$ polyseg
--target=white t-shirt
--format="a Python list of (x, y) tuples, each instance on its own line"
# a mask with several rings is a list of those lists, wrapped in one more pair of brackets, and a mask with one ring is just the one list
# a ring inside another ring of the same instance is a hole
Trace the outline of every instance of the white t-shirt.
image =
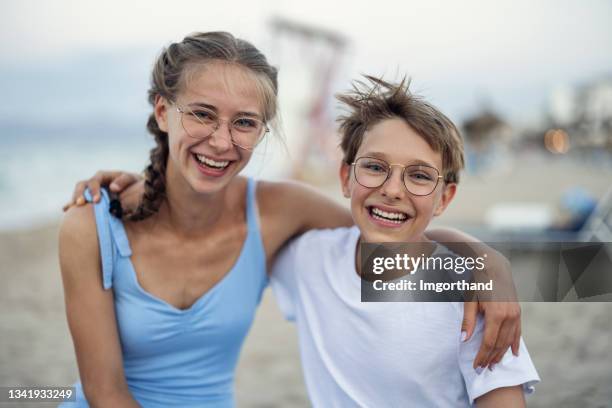
[(470, 406), (476, 398), (494, 389), (522, 384), (528, 393), (539, 379), (522, 339), (518, 358), (509, 350), (493, 371), (484, 370), (480, 375), (471, 367), (481, 343), (483, 332), (483, 321), (479, 318), (474, 335), (468, 342), (460, 342), (463, 303), (389, 302), (361, 303), (360, 279), (355, 270), (355, 253), (360, 231), (355, 227), (308, 232), (292, 242), (279, 254), (272, 273), (271, 284), (282, 312), (286, 318), (297, 322), (300, 345), (300, 350), (306, 385), (314, 407), (451, 407)]

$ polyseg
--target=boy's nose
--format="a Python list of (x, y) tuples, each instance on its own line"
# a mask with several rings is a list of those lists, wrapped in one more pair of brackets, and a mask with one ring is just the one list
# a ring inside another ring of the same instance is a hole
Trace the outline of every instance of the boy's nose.
[(400, 199), (404, 198), (405, 194), (405, 186), (402, 177), (403, 172), (402, 169), (393, 169), (389, 177), (386, 181), (381, 187), (381, 193), (386, 197), (393, 199)]

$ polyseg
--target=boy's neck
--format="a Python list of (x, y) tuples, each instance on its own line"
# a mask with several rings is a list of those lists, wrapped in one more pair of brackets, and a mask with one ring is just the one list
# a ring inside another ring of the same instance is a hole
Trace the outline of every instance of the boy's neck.
[[(435, 251), (436, 245), (434, 241), (430, 240), (423, 234), (420, 239), (417, 239), (404, 242), (395, 242), (402, 245), (402, 256), (405, 254), (410, 257), (429, 256)], [(382, 278), (380, 275), (373, 276), (372, 274), (363, 274), (361, 268), (362, 263), (361, 258), (360, 244), (365, 242), (361, 233), (358, 240), (357, 240), (355, 252), (355, 271), (360, 278), (369, 281), (371, 281)], [(393, 280), (406, 275), (407, 273), (401, 274), (391, 274), (387, 275), (385, 280)]]

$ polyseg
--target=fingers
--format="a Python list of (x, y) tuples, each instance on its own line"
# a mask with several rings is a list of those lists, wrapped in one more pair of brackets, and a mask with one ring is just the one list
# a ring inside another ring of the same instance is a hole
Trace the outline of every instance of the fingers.
[(112, 192), (116, 193), (120, 193), (122, 192), (137, 181), (139, 179), (134, 175), (130, 173), (120, 173), (117, 177), (112, 180), (109, 187)]
[(83, 195), (85, 190), (87, 186), (88, 181), (81, 181), (76, 184), (71, 200), (63, 206), (63, 212), (67, 211), (70, 207), (75, 206), (79, 206), (84, 205), (86, 201)]
[(103, 171), (98, 171), (92, 178), (87, 181), (87, 187), (92, 197), (94, 203), (100, 202), (100, 193), (101, 185), (105, 185), (104, 180), (105, 176)]
[(478, 310), (478, 302), (464, 302), (464, 314), (462, 322), (461, 331), (461, 341), (466, 341), (470, 339), (475, 329)]
[(502, 325), (499, 332), (495, 345), (485, 364), (492, 371), (495, 365), (500, 362), (508, 349), (512, 344), (514, 340), (514, 334), (516, 330), (514, 323), (510, 319), (506, 319)]
[(488, 302), (481, 305), (485, 310), (485, 322), (484, 335), (481, 347), (475, 359), (474, 364), (475, 368), (489, 366), (490, 370), (501, 360), (509, 347), (514, 346), (513, 352), (518, 352), (518, 346), (520, 343), (520, 305), (515, 302)]
[(119, 171), (98, 171), (93, 177), (87, 180), (81, 181), (76, 184), (71, 200), (63, 206), (63, 211), (67, 211), (71, 207), (84, 205), (86, 202), (84, 195), (85, 190), (89, 189), (94, 203), (100, 202), (101, 196), (100, 191), (102, 186), (106, 186), (110, 184), (111, 191), (119, 193), (138, 180), (138, 176), (136, 175)]
[(486, 364), (495, 347), (501, 327), (501, 323), (503, 320), (497, 313), (489, 312), (485, 312), (485, 321), (484, 334), (482, 342), (473, 364), (473, 368), (482, 367), (486, 367)]
[(145, 181), (137, 178), (138, 182), (132, 184), (118, 195), (123, 209), (128, 212), (132, 212), (137, 209), (144, 194), (145, 186)]
[(512, 344), (512, 353), (516, 356), (518, 357), (519, 355), (520, 342), (521, 334), (522, 330), (520, 317), (519, 316), (518, 324), (515, 330), (514, 334), (514, 338)]

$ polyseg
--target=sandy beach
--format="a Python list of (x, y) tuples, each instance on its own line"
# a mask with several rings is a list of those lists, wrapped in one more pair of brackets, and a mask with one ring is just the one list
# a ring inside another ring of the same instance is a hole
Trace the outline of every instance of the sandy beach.
[[(71, 385), (78, 377), (73, 348), (64, 313), (63, 294), (57, 258), (58, 220), (46, 226), (33, 229), (0, 233), (0, 386)], [(523, 303), (523, 336), (542, 381), (528, 401), (531, 407), (609, 407), (612, 403), (612, 354), (609, 349), (612, 338), (612, 303)], [(283, 320), (269, 289), (265, 295), (239, 361), (236, 384), (237, 406), (242, 407), (301, 407), (309, 405), (300, 364), (295, 327)], [(553, 206), (564, 189), (580, 183), (600, 196), (607, 188), (612, 172), (610, 168), (596, 170), (585, 166), (577, 168), (552, 161), (545, 163), (535, 160), (527, 166), (519, 166), (486, 178), (466, 177), (461, 186), (461, 193), (442, 220), (442, 224), (481, 223), (483, 215), (489, 206), (501, 201), (509, 202), (524, 197), (525, 181), (538, 174), (545, 188), (533, 188), (539, 183), (532, 180), (529, 198)], [(546, 184), (549, 174), (565, 174), (568, 177), (554, 177)], [(2, 407), (20, 405), (0, 403)], [(56, 404), (35, 404), (41, 407)], [(480, 197), (476, 206), (473, 198)]]
[[(64, 315), (63, 297), (56, 252), (57, 225), (34, 230), (0, 234), (1, 289), (0, 302), (0, 386), (71, 385), (78, 377), (73, 349)], [(612, 338), (612, 303), (574, 303), (562, 304), (523, 304), (523, 330), (525, 340), (542, 380), (535, 393), (527, 399), (530, 407), (609, 407), (612, 400), (612, 356), (609, 345)], [(296, 331), (292, 325), (282, 320), (271, 293), (267, 291), (243, 350), (238, 368), (236, 386), (238, 407), (302, 407), (308, 405), (298, 353)], [(18, 404), (0, 404), (0, 406), (21, 406)], [(36, 406), (54, 406), (54, 404), (36, 404)]]

